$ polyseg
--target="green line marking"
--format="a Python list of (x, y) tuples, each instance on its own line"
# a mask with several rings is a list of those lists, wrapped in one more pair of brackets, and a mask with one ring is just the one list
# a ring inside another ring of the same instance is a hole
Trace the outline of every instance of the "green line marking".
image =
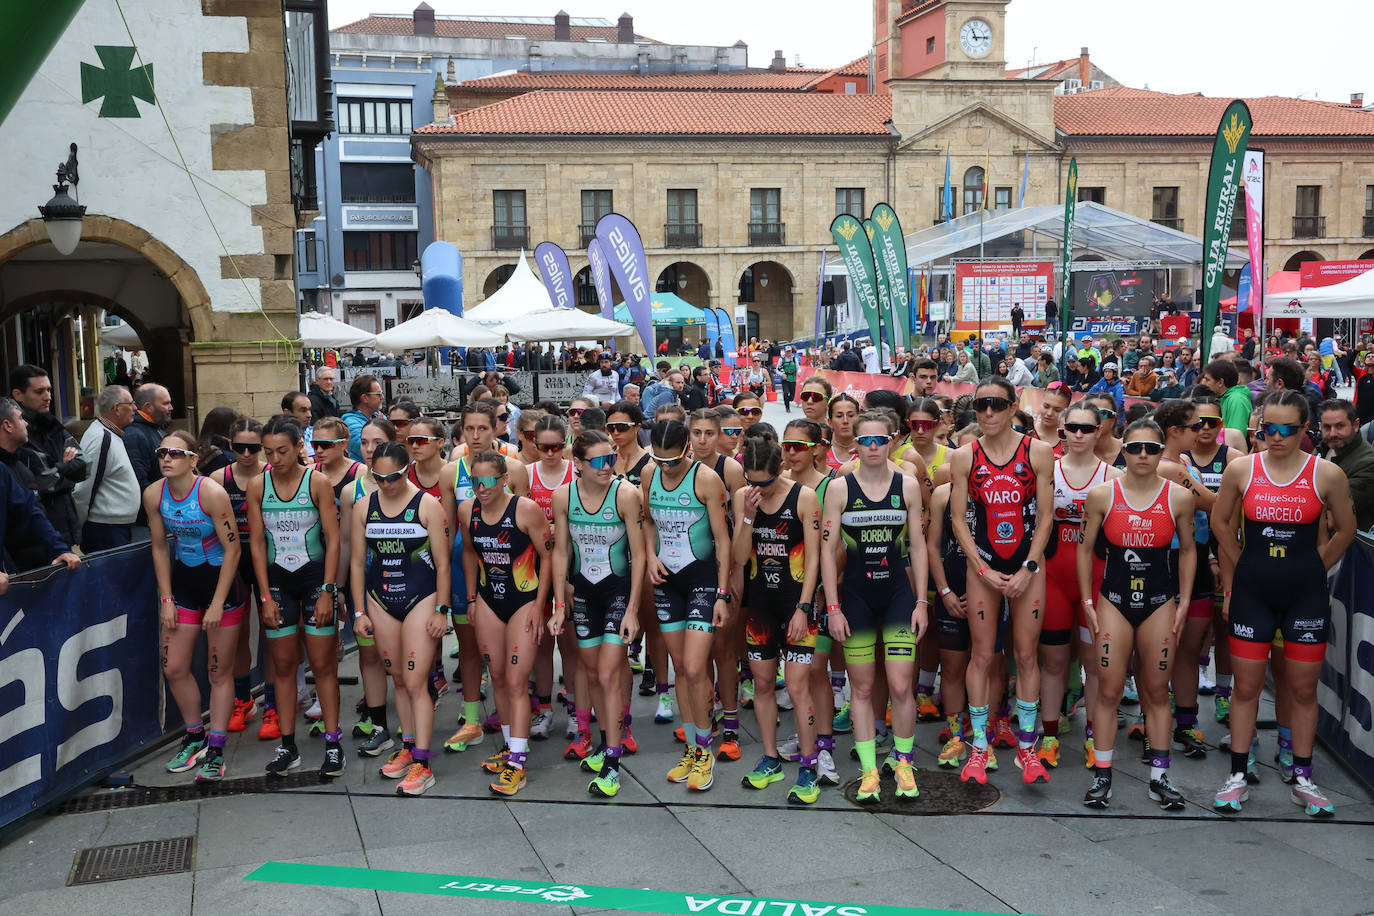
[(768, 898), (703, 895), (654, 890), (507, 880), (479, 877), (308, 864), (268, 862), (246, 876), (245, 880), (287, 884), (297, 884), (498, 900), (518, 900), (595, 909), (682, 914), (724, 914), (728, 916), (946, 916), (954, 911), (903, 906), (845, 904)]

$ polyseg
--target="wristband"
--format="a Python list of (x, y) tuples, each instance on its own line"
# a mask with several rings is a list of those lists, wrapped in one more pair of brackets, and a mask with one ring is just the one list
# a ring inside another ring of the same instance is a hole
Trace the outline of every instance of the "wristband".
[(361, 619), (368, 615), (360, 611), (355, 613), (355, 619)]
[(838, 604), (831, 604), (826, 606), (827, 613), (842, 613), (842, 607)]
[(1093, 601), (1088, 599), (1083, 599), (1081, 602), (1082, 606), (1088, 608), (1094, 608), (1095, 605)]
[(717, 589), (716, 600), (729, 603), (731, 598), (730, 593), (726, 590)]
[(1223, 596), (1228, 598), (1232, 596), (1232, 591), (1230, 590), (1226, 590), (1223, 592)]
[(470, 594), (466, 597), (469, 604), (475, 604), (477, 598), (477, 594)]
[(929, 606), (929, 601), (923, 598), (921, 599), (917, 599), (915, 603), (916, 606), (925, 605)]
[(988, 567), (981, 567), (977, 573), (977, 577), (982, 578)]
[(560, 601), (556, 601), (552, 603), (553, 610), (556, 612), (559, 611), (566, 610), (566, 604)]
[(160, 603), (175, 604), (175, 599), (171, 596), (160, 596)]
[(942, 597), (952, 594), (952, 589), (947, 586), (946, 587), (939, 589), (939, 595)]

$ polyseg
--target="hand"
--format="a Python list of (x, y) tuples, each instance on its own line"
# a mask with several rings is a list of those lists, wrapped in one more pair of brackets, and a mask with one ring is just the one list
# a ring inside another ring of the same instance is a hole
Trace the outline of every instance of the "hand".
[(561, 635), (563, 631), (566, 619), (566, 607), (561, 605), (555, 605), (553, 613), (547, 624), (548, 632), (555, 637)]
[(525, 632), (533, 639), (534, 646), (538, 647), (541, 643), (543, 635), (542, 613), (537, 607), (534, 612), (529, 615), (524, 628)]
[(447, 622), (446, 615), (436, 612), (432, 612), (427, 615), (425, 626), (425, 630), (428, 637), (437, 640), (442, 638), (445, 632)]
[(1001, 594), (1005, 594), (1007, 589), (1008, 577), (998, 572), (990, 567), (985, 567), (983, 572), (980, 578), (991, 588)]
[(6, 594), (9, 584), (9, 577), (7, 573), (0, 571), (0, 595)]
[(927, 602), (920, 602), (915, 605), (911, 619), (911, 630), (917, 643), (921, 640), (928, 627), (929, 621), (929, 611)]
[(1227, 587), (1223, 592), (1224, 597), (1221, 612), (1223, 617), (1223, 621), (1229, 623), (1229, 609), (1231, 601), (1231, 590)]
[(1095, 602), (1088, 602), (1081, 605), (1084, 611), (1085, 620), (1089, 631), (1095, 640), (1099, 631), (1098, 621), (1095, 606)]
[(81, 561), (79, 557), (73, 552), (68, 551), (61, 554), (53, 560), (51, 565), (63, 565), (70, 570), (74, 570), (80, 565)]
[(942, 602), (951, 616), (960, 619), (966, 619), (967, 615), (967, 610), (965, 600), (952, 591), (940, 596)]
[(209, 630), (218, 628), (223, 617), (224, 607), (222, 603), (218, 603), (210, 606), (205, 613), (202, 620), (202, 629), (208, 632)]
[(789, 642), (793, 644), (799, 644), (808, 634), (810, 622), (806, 614), (801, 609), (797, 609), (792, 616), (787, 627), (786, 636)]
[(1004, 585), (1001, 590), (1007, 598), (1014, 599), (1021, 596), (1029, 586), (1033, 574), (1023, 567), (1009, 577), (1004, 577)]
[(713, 609), (712, 625), (717, 631), (725, 627), (729, 618), (729, 602), (717, 598), (714, 604)]
[(64, 451), (64, 455), (63, 459), (64, 463), (69, 462), (78, 454), (78, 450), (76, 446), (68, 445)]
[(316, 600), (315, 605), (314, 617), (317, 627), (328, 627), (334, 622), (335, 610), (335, 595), (322, 591)]
[(635, 613), (627, 612), (622, 621), (620, 632), (621, 639), (624, 644), (629, 645), (637, 639), (640, 633), (641, 628)]
[(174, 602), (168, 601), (160, 601), (160, 607), (159, 614), (161, 626), (165, 629), (170, 630), (174, 630), (177, 625), (177, 610)]
[(662, 561), (657, 556), (653, 556), (649, 565), (650, 580), (653, 584), (660, 585), (666, 582), (669, 573)]
[(260, 605), (260, 617), (264, 626), (272, 629), (276, 629), (280, 627), (282, 620), (281, 611), (279, 606), (275, 600), (269, 596), (263, 598)]
[(833, 641), (838, 643), (842, 643), (847, 639), (850, 634), (850, 629), (847, 620), (844, 615), (843, 611), (831, 611), (828, 616), (828, 628)]
[(747, 522), (752, 524), (762, 500), (762, 488), (751, 486), (747, 488), (744, 499), (744, 506), (746, 511), (744, 517)]
[(1172, 631), (1174, 637), (1175, 645), (1178, 645), (1178, 639), (1185, 624), (1188, 617), (1188, 613), (1189, 609), (1188, 604), (1180, 600), (1176, 599), (1177, 603)]
[(364, 613), (355, 617), (353, 627), (355, 636), (363, 638), (374, 638), (373, 625), (369, 616)]

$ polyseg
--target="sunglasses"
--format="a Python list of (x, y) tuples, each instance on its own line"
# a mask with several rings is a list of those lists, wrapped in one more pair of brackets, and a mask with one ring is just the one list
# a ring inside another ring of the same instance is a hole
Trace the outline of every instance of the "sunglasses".
[(635, 428), (635, 424), (628, 422), (618, 421), (616, 422), (610, 422), (606, 424), (607, 431), (611, 433), (625, 433)]
[(781, 445), (785, 451), (794, 452), (803, 452), (815, 447), (816, 443), (800, 440), (792, 440), (782, 440)]
[(536, 446), (538, 450), (547, 454), (555, 454), (561, 452), (567, 445), (562, 442), (554, 443), (537, 443)]
[(397, 430), (402, 430), (409, 426), (411, 419), (394, 419), (390, 421)]
[(520, 433), (521, 437), (528, 442), (534, 442), (536, 436), (534, 430), (527, 430)]
[(579, 417), (584, 412), (585, 408), (569, 408), (567, 412), (568, 416), (573, 418)]
[(406, 438), (406, 444), (414, 446), (420, 446), (432, 442), (442, 441), (443, 437), (439, 436), (411, 435)]
[(867, 447), (876, 447), (885, 446), (890, 442), (892, 437), (889, 435), (867, 435), (856, 437), (857, 444)]
[(261, 451), (262, 447), (262, 443), (246, 442), (235, 442), (230, 445), (233, 451), (240, 454), (255, 454)]
[(384, 474), (374, 471), (370, 472), (375, 482), (382, 483), (393, 483), (406, 476), (406, 469), (402, 469), (390, 473)]
[(651, 451), (649, 453), (652, 460), (662, 467), (670, 468), (678, 465), (686, 456), (687, 452), (685, 448), (684, 451), (677, 456), (668, 458), (661, 457)]
[(1065, 383), (1061, 381), (1051, 382), (1047, 387), (1047, 390), (1052, 391), (1060, 391), (1067, 392), (1071, 391), (1070, 387)]
[(511, 416), (509, 412), (505, 412), (497, 415), (498, 421), (503, 422), (507, 422)]
[(909, 427), (912, 432), (927, 432), (933, 430), (939, 425), (939, 421), (933, 420), (922, 420), (918, 419), (909, 421)]
[(763, 412), (762, 408), (740, 408), (736, 411), (742, 416), (761, 416)]
[(1162, 453), (1164, 449), (1163, 443), (1156, 442), (1145, 440), (1138, 440), (1126, 443), (1122, 447), (1123, 452), (1129, 455), (1137, 456), (1143, 454), (1150, 456), (1156, 456)]
[(1023, 435), (1027, 435), (1030, 431), (1025, 427), (1018, 424), (1012, 424), (1011, 429), (1016, 432)]
[(1009, 409), (1012, 405), (1012, 401), (1004, 397), (997, 396), (975, 398), (972, 402), (972, 406), (975, 411), (980, 413), (989, 411), (999, 413)]
[(722, 427), (721, 432), (723, 435), (730, 436), (735, 436), (742, 433), (742, 427)]
[(799, 396), (799, 400), (805, 403), (818, 403), (826, 401), (827, 399), (823, 392), (816, 391), (803, 391)]
[(1195, 432), (1201, 432), (1207, 424), (1200, 420), (1190, 424), (1175, 424), (1172, 428), (1183, 429), (1190, 429)]
[(770, 486), (778, 479), (777, 474), (760, 481), (750, 480), (746, 480), (746, 483), (750, 486), (761, 489)]
[(602, 456), (590, 457), (585, 459), (588, 465), (594, 469), (600, 470), (612, 468), (616, 460), (616, 456), (613, 452)]
[(494, 475), (483, 475), (479, 476), (473, 475), (471, 480), (475, 488), (488, 489), (496, 488), (500, 481), (500, 476)]
[(1287, 438), (1298, 434), (1303, 428), (1297, 424), (1285, 424), (1266, 422), (1259, 427), (1258, 438), (1267, 439), (1271, 437)]
[(1099, 415), (1103, 420), (1113, 418), (1117, 415), (1115, 410), (1108, 408), (1098, 408)]
[(312, 439), (310, 443), (313, 450), (320, 450), (332, 448), (346, 440), (338, 439), (320, 440)]
[(1209, 417), (1200, 417), (1197, 423), (1201, 424), (1201, 428), (1219, 428), (1223, 420), (1219, 417)]
[(1096, 435), (1100, 428), (1098, 425), (1082, 423), (1065, 423), (1062, 431), (1084, 435)]
[(159, 447), (155, 452), (155, 456), (160, 460), (169, 458), (194, 458), (198, 456), (196, 452), (180, 448), (164, 447)]

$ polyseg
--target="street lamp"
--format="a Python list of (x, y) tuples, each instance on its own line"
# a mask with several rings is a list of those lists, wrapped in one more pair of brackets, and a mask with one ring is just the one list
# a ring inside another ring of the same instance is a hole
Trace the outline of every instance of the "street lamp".
[(418, 279), (419, 278), (423, 279), (423, 271), (421, 262), (418, 258), (412, 261), (411, 266)]
[(78, 246), (81, 237), (83, 220), (86, 207), (77, 203), (68, 193), (68, 182), (74, 191), (79, 182), (77, 152), (77, 144), (71, 143), (69, 158), (57, 167), (56, 176), (57, 183), (53, 185), (54, 195), (47, 203), (39, 208), (53, 246), (64, 256), (72, 254)]
[(759, 283), (761, 287), (766, 288), (769, 282), (769, 276), (765, 273), (761, 273), (759, 279)]

